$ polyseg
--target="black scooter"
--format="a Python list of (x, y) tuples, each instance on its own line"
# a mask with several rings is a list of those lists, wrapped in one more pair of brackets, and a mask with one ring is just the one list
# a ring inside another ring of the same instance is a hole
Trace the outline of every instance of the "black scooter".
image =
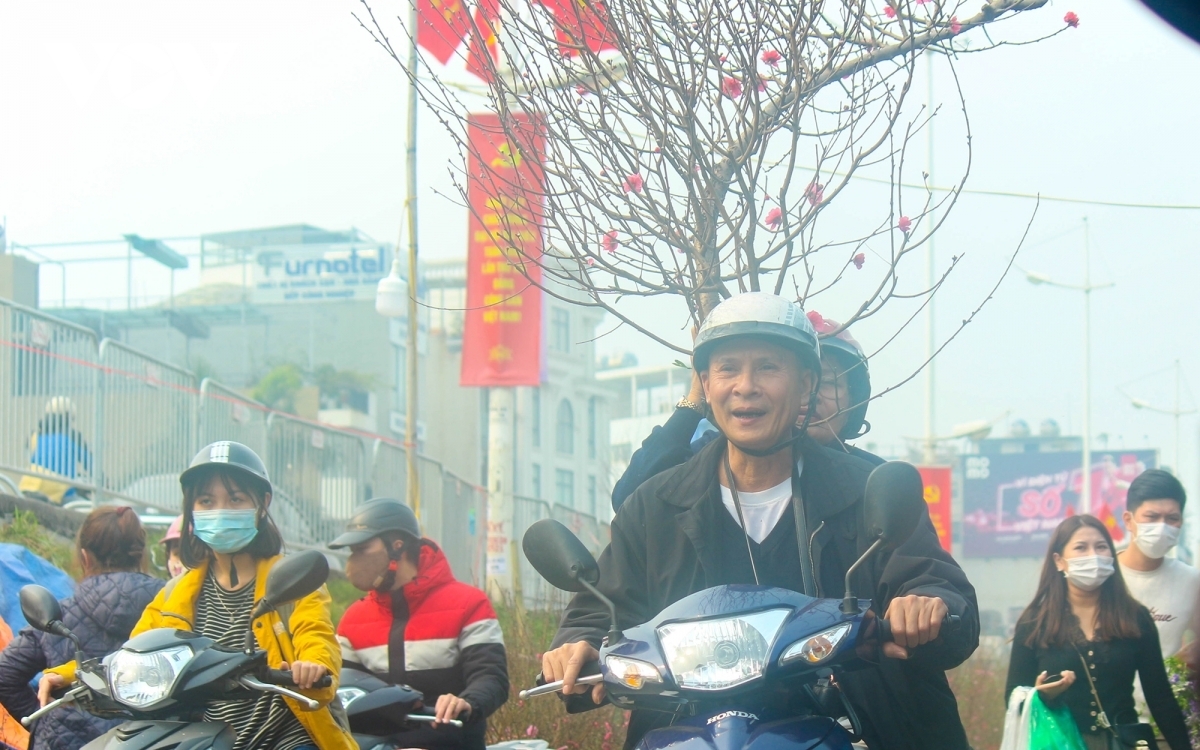
[[(315, 711), (319, 703), (295, 691), (291, 673), (266, 667), (266, 652), (256, 647), (253, 630), (247, 630), (244, 649), (230, 649), (196, 633), (168, 628), (152, 629), (127, 641), (121, 649), (100, 659), (83, 660), (77, 637), (63, 624), (60, 604), (48, 590), (33, 584), (20, 589), (21, 609), (32, 628), (70, 639), (76, 644), (77, 680), (64, 695), (21, 721), (28, 728), (43, 715), (70, 702), (99, 717), (130, 719), (84, 746), (86, 750), (231, 750), (236, 739), (235, 729), (223, 723), (193, 720), (208, 704), (245, 691), (273, 693), (291, 698)], [(266, 580), (265, 594), (252, 611), (251, 622), (287, 603), (303, 598), (324, 584), (330, 570), (323, 554), (311, 550), (292, 555), (276, 564)], [(333, 682), (327, 674), (315, 687), (327, 687)]]
[[(391, 750), (414, 747), (411, 735), (416, 727), (433, 725), (434, 716), (426, 712), (421, 693), (406, 685), (392, 685), (367, 672), (351, 668), (343, 668), (338, 689), (338, 696), (346, 711), (354, 738), (361, 750)], [(457, 729), (446, 728), (438, 730), (446, 735), (437, 747), (453, 746), (461, 736), (462, 721), (452, 720), (449, 724)]]

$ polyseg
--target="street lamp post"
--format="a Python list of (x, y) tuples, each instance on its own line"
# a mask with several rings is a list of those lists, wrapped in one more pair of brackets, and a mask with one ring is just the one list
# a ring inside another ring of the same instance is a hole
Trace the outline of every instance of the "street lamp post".
[(1174, 408), (1168, 409), (1156, 406), (1140, 398), (1129, 396), (1131, 405), (1135, 408), (1172, 416), (1174, 420), (1174, 470), (1177, 475), (1181, 468), (1181, 416), (1197, 413), (1197, 408), (1183, 409), (1181, 400), (1182, 390), (1182, 370), (1179, 360), (1175, 360), (1174, 368), (1175, 374), (1175, 397)]
[(1090, 298), (1093, 291), (1113, 286), (1112, 282), (1101, 284), (1092, 284), (1090, 273), (1090, 241), (1088, 219), (1084, 217), (1084, 277), (1082, 285), (1060, 283), (1045, 275), (1030, 271), (1026, 272), (1027, 281), (1036, 285), (1044, 284), (1050, 286), (1083, 292), (1084, 306), (1083, 342), (1083, 417), (1082, 454), (1082, 482), (1080, 504), (1080, 512), (1090, 513), (1092, 497), (1091, 486), (1091, 427), (1090, 340)]

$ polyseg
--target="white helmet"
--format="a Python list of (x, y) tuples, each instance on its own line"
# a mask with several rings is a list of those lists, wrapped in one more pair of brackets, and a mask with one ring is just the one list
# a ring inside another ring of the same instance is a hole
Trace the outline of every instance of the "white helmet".
[(693, 354), (693, 367), (698, 372), (707, 369), (712, 350), (719, 341), (736, 337), (749, 336), (771, 340), (797, 352), (805, 366), (820, 373), (820, 347), (816, 331), (800, 306), (779, 296), (765, 292), (749, 292), (734, 296), (718, 304), (704, 320), (697, 334)]
[(75, 416), (75, 407), (71, 399), (65, 396), (55, 396), (49, 400), (45, 406), (45, 414), (48, 416), (60, 415), (71, 416)]

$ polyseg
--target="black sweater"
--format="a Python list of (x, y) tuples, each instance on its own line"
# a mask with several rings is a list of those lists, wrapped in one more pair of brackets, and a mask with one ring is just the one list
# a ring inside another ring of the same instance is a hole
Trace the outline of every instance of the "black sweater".
[(1077, 632), (1078, 652), (1071, 646), (1043, 649), (1026, 645), (1033, 628), (1032, 620), (1022, 619), (1016, 627), (1005, 693), (1006, 700), (1016, 686), (1033, 686), (1038, 675), (1043, 671), (1054, 674), (1067, 670), (1075, 672), (1076, 680), (1064, 693), (1047, 703), (1051, 705), (1063, 703), (1069, 708), (1081, 733), (1100, 734), (1106, 731), (1098, 725), (1096, 717), (1100, 710), (1096, 705), (1079, 655), (1086, 656), (1100, 700), (1111, 724), (1137, 723), (1138, 719), (1133, 696), (1134, 674), (1140, 675), (1143, 689), (1151, 714), (1172, 750), (1189, 750), (1190, 744), (1183, 715), (1173, 695), (1165, 670), (1156, 626), (1148, 610), (1139, 606), (1138, 623), (1141, 633), (1140, 638), (1103, 641), (1086, 641), (1082, 632)]

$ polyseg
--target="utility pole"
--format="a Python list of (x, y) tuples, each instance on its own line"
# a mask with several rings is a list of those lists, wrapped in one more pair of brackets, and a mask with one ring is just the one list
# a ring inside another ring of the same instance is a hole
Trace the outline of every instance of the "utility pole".
[(418, 4), (413, 2), (409, 4), (408, 27), (410, 38), (408, 54), (408, 116), (406, 132), (406, 188), (405, 203), (408, 239), (408, 275), (406, 385), (406, 408), (405, 443), (407, 478), (407, 500), (416, 515), (420, 517), (420, 486), (417, 456), (418, 450), (418, 366), (419, 362), (418, 345), (418, 224), (417, 197), (417, 144), (418, 92), (416, 82), (419, 60), (417, 40), (418, 20)]
[[(935, 368), (934, 355), (936, 351), (935, 326), (935, 300), (932, 292), (935, 282), (935, 253), (934, 234), (930, 234), (927, 244), (926, 257), (927, 288), (931, 291), (926, 310), (925, 350), (926, 360), (924, 383), (925, 409), (925, 435), (923, 457), (923, 463), (928, 466), (936, 463), (935, 414)], [(933, 52), (926, 50), (928, 82), (928, 105), (930, 114), (927, 137), (927, 184), (932, 188), (934, 181), (934, 151), (935, 145), (934, 122), (934, 59)], [(935, 223), (932, 209), (929, 216), (930, 226)]]
[(518, 568), (515, 550), (513, 481), (513, 430), (515, 391), (510, 387), (489, 387), (488, 392), (489, 417), (488, 428), (487, 535), (486, 590), (493, 601), (502, 602), (517, 590), (515, 583)]

